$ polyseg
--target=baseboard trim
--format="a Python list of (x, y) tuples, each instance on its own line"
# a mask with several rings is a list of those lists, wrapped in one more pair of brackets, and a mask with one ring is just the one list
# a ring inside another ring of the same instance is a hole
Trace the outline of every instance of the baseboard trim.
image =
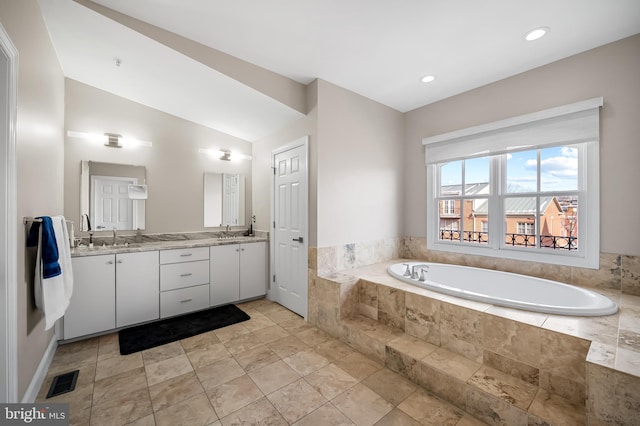
[(47, 372), (55, 354), (58, 345), (56, 336), (54, 335), (51, 340), (29, 385), (22, 399), (22, 403), (31, 403), (35, 402), (39, 391), (46, 377)]

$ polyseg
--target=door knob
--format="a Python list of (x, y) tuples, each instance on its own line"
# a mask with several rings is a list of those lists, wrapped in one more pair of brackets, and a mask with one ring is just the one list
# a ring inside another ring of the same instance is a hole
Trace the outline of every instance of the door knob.
[(298, 242), (303, 243), (303, 237), (298, 237), (300, 238), (294, 238), (293, 241), (297, 241)]

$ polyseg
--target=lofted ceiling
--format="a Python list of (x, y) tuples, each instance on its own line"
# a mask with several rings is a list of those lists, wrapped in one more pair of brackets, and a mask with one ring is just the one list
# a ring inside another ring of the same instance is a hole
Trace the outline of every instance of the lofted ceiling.
[[(640, 33), (640, 0), (489, 0), (485, 1), (471, 0), (269, 0), (94, 0), (95, 3), (261, 67), (303, 84), (322, 79), (404, 112), (617, 40)], [(38, 0), (65, 76), (134, 101), (248, 141), (254, 141), (301, 117), (303, 113), (273, 97), (125, 26), (72, 0)], [(542, 25), (551, 28), (546, 36), (532, 43), (524, 40), (525, 33)], [(419, 80), (428, 73), (436, 79), (427, 85)]]

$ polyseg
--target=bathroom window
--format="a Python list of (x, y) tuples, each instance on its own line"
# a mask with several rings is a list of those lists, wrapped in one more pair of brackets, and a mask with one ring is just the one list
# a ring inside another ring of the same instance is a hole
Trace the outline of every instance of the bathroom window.
[(593, 268), (599, 268), (599, 109), (603, 100), (599, 98), (486, 125), (425, 139), (427, 167), (427, 245), (428, 249)]

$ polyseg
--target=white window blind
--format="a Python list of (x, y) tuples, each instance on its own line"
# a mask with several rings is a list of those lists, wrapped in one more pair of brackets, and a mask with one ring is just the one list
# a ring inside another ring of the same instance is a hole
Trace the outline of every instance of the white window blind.
[(508, 152), (575, 143), (599, 141), (599, 109), (603, 104), (603, 97), (588, 100), (502, 120), (430, 137), (424, 138), (426, 164), (433, 164), (465, 158), (502, 154)]

